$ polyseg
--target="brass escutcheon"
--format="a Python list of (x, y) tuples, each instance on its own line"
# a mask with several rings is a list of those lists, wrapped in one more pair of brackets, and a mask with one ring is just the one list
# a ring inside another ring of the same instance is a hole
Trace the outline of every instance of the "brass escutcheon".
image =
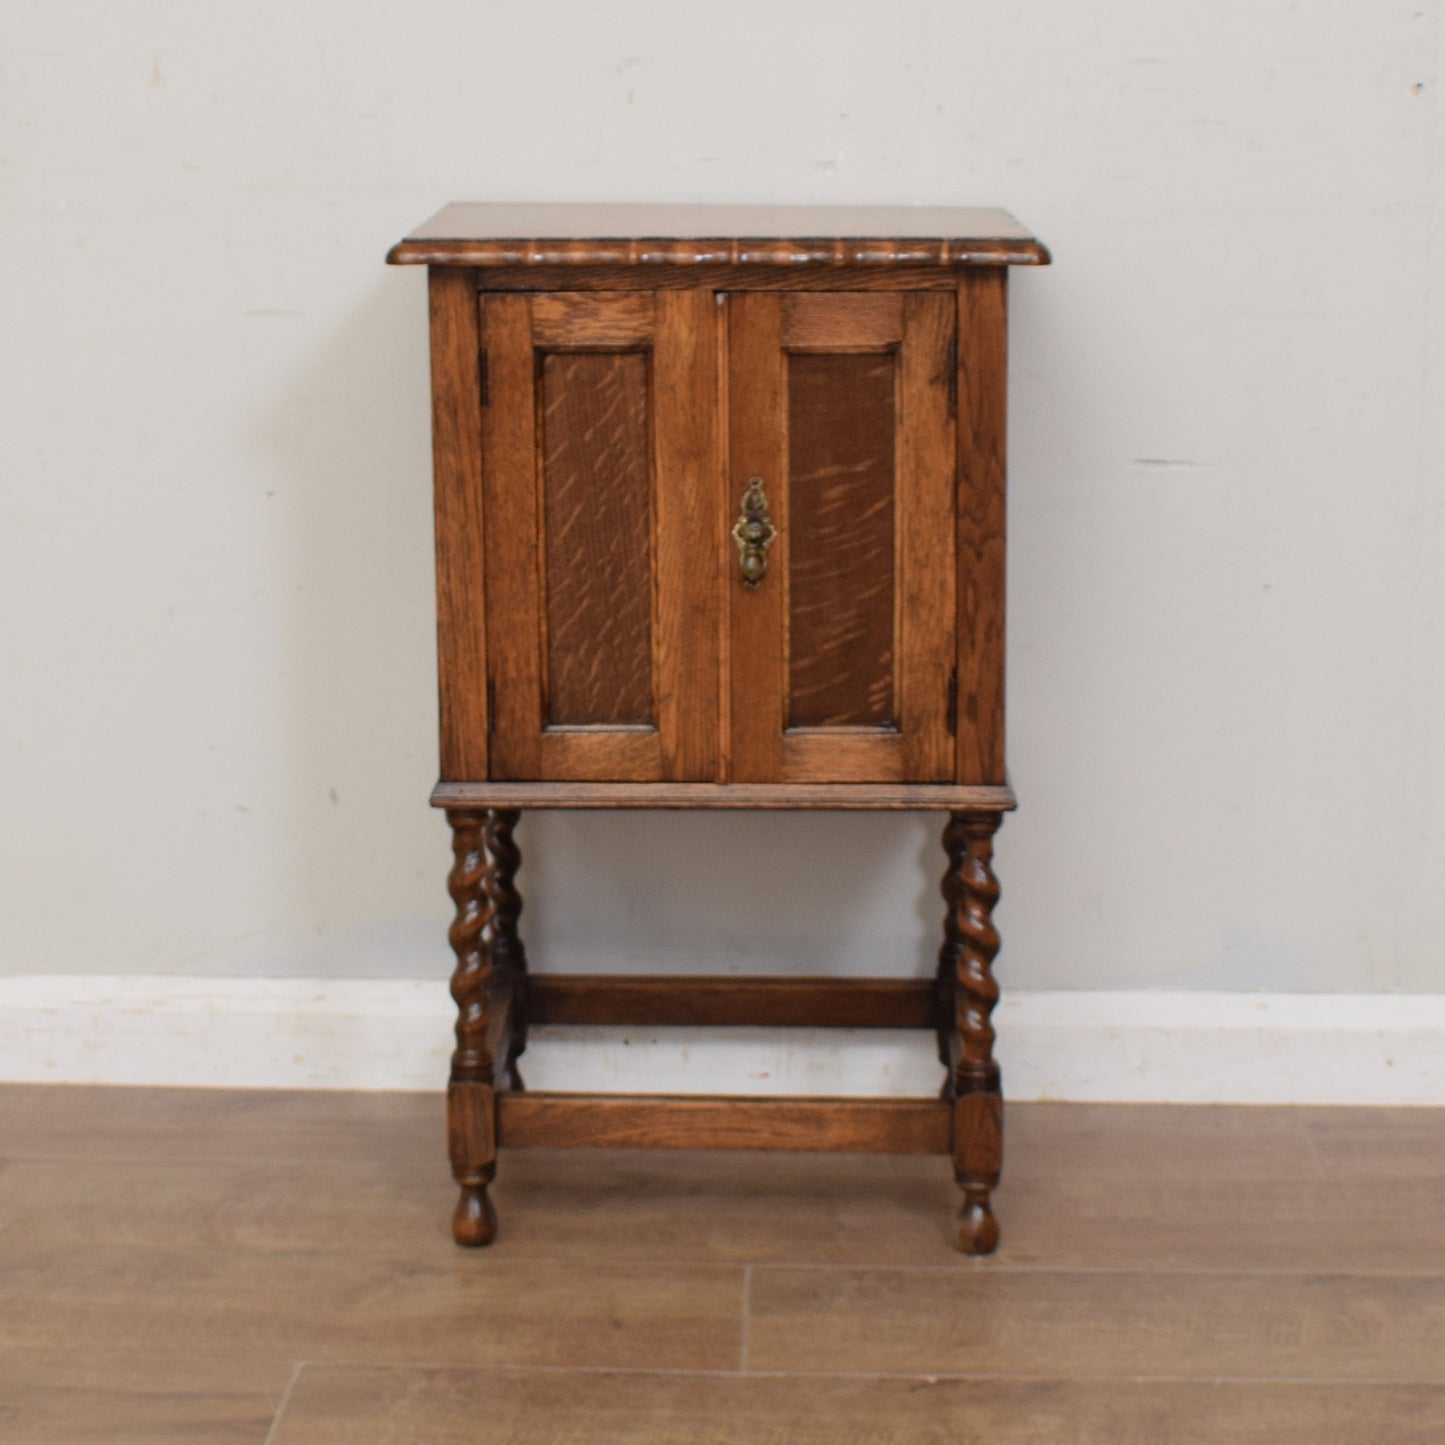
[(762, 479), (754, 475), (749, 481), (741, 503), (741, 512), (731, 534), (740, 549), (740, 565), (744, 586), (755, 589), (762, 580), (767, 564), (766, 553), (779, 533), (770, 519), (767, 500)]

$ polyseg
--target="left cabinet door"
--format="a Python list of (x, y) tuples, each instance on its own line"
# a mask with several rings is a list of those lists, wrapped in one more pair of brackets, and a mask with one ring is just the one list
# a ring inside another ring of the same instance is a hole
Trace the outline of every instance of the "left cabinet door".
[(487, 668), (490, 681), (490, 775), (501, 780), (711, 781), (718, 773), (720, 595), (720, 479), (717, 458), (717, 308), (709, 291), (651, 293), (480, 293), (479, 320), (484, 558)]

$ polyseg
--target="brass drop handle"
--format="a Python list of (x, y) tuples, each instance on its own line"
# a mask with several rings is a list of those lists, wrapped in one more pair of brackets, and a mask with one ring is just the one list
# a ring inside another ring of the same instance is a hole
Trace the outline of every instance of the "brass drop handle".
[(742, 499), (740, 516), (731, 533), (739, 548), (741, 573), (744, 585), (751, 589), (759, 585), (766, 570), (768, 550), (778, 535), (777, 529), (770, 519), (767, 500), (762, 479), (754, 475), (749, 481)]

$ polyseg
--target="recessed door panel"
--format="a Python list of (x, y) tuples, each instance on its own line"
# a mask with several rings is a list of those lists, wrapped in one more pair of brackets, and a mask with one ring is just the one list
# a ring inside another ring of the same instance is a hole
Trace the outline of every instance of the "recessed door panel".
[(787, 728), (854, 726), (890, 729), (896, 725), (895, 652), (895, 436), (896, 352), (876, 353), (795, 353), (787, 356), (789, 537)]
[(651, 616), (653, 512), (649, 435), (649, 354), (642, 351), (541, 353), (541, 457), (545, 587), (546, 725), (656, 726)]
[(488, 518), (487, 615), (493, 698), (492, 774), (498, 778), (618, 781), (711, 780), (717, 776), (718, 554), (715, 519), (706, 516), (703, 501), (716, 491), (716, 321), (710, 295), (683, 292), (660, 295), (482, 295), (480, 320), (487, 393), (483, 410), (484, 491)]

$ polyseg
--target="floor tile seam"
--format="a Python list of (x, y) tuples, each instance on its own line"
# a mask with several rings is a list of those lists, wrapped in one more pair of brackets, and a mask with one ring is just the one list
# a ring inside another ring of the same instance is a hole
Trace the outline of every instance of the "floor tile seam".
[(1332, 1178), (1318, 1147), (1314, 1133), (1307, 1121), (1303, 1121), (1301, 1127), (1311, 1157), (1314, 1162), (1318, 1178), (1322, 1180), (1328, 1180)]
[[(783, 1261), (763, 1259), (707, 1260), (686, 1257), (642, 1258), (613, 1257), (604, 1263), (594, 1263), (586, 1256), (463, 1254), (448, 1242), (431, 1256), (440, 1266), (450, 1262), (478, 1272), (530, 1268), (578, 1270), (601, 1277), (650, 1271), (733, 1272), (836, 1272), (952, 1276), (985, 1278), (998, 1275), (1164, 1276), (1176, 1278), (1374, 1279), (1415, 1279), (1445, 1282), (1445, 1267), (1247, 1266), (1140, 1263), (1097, 1264), (1060, 1262), (1029, 1262), (1000, 1259), (902, 1263), (874, 1259), (796, 1260)], [(229, 1242), (230, 1257), (326, 1260), (340, 1258), (357, 1264), (357, 1250), (342, 1247), (254, 1248)], [(377, 1265), (404, 1263), (415, 1267), (423, 1257), (422, 1251), (399, 1251), (366, 1256), (367, 1262)], [(159, 1243), (141, 1247), (159, 1254), (207, 1253), (191, 1245)]]
[[(750, 1267), (750, 1260), (714, 1261), (684, 1259), (612, 1259), (597, 1265), (587, 1256), (524, 1256), (480, 1258), (460, 1250), (447, 1239), (445, 1252), (439, 1250), (431, 1257), (440, 1268), (450, 1261), (462, 1269), (497, 1270), (520, 1268), (552, 1268), (576, 1272), (580, 1269), (599, 1277), (646, 1272), (740, 1273)], [(276, 1259), (294, 1262), (305, 1259), (320, 1261), (339, 1259), (355, 1265), (359, 1264), (356, 1248), (345, 1247), (280, 1249), (250, 1247), (232, 1240), (221, 1241), (228, 1261)], [(200, 1247), (193, 1243), (131, 1243), (114, 1248), (115, 1257), (133, 1259), (138, 1254), (205, 1258), (214, 1254), (215, 1245)], [(417, 1266), (426, 1257), (422, 1251), (389, 1253), (365, 1256), (366, 1263)], [(37, 1249), (31, 1241), (24, 1258), (14, 1261), (18, 1265), (36, 1262)], [(5, 1266), (4, 1252), (0, 1249), (0, 1270)]]
[(752, 1266), (748, 1265), (744, 1269), (741, 1292), (739, 1366), (739, 1372), (746, 1372), (748, 1367), (749, 1328), (751, 1305), (751, 1284)]
[[(457, 1259), (460, 1268), (495, 1272), (530, 1269), (582, 1270), (590, 1277), (600, 1279), (673, 1273), (723, 1275), (736, 1272), (748, 1276), (750, 1290), (752, 1273), (855, 1274), (978, 1279), (1042, 1276), (1153, 1278), (1185, 1280), (1268, 1280), (1407, 1281), (1445, 1283), (1445, 1269), (1312, 1267), (1246, 1267), (1171, 1265), (1097, 1265), (1058, 1263), (1027, 1264), (1001, 1261), (980, 1263), (899, 1264), (849, 1261), (724, 1261), (617, 1259), (589, 1267), (586, 1259), (544, 1256), (487, 1260)], [(357, 1266), (356, 1252), (343, 1249), (253, 1249), (231, 1243), (226, 1246), (230, 1260), (324, 1261), (337, 1260)], [(130, 1245), (123, 1252), (131, 1259), (138, 1252), (165, 1257), (206, 1255), (209, 1251), (185, 1245)], [(416, 1266), (420, 1260), (416, 1252), (369, 1256), (370, 1266)], [(445, 1268), (446, 1255), (437, 1258), (438, 1274)], [(15, 1263), (34, 1263), (33, 1249), (26, 1260)], [(0, 1271), (6, 1262), (0, 1253)]]
[[(473, 1255), (461, 1255), (457, 1250), (459, 1264), (472, 1267), (481, 1272), (494, 1265), (501, 1267), (535, 1267), (560, 1269), (575, 1273), (581, 1272), (590, 1277), (605, 1277), (610, 1274), (635, 1274), (639, 1272), (655, 1272), (682, 1271), (716, 1273), (741, 1273), (750, 1267), (750, 1261), (702, 1261), (683, 1259), (649, 1260), (610, 1259), (605, 1263), (595, 1265), (588, 1255), (569, 1257), (537, 1256), (478, 1258)], [(381, 1258), (416, 1263), (416, 1256), (402, 1255)]]
[[(128, 1165), (146, 1167), (165, 1166), (193, 1170), (203, 1166), (210, 1169), (229, 1165), (243, 1168), (251, 1166), (332, 1167), (339, 1163), (353, 1164), (359, 1168), (371, 1167), (374, 1173), (374, 1158), (363, 1155), (340, 1160), (311, 1155), (254, 1155), (225, 1152), (216, 1154), (187, 1152), (183, 1157), (161, 1151), (153, 1155), (130, 1152), (102, 1152), (81, 1147), (74, 1151), (58, 1152), (9, 1149), (0, 1158), (0, 1163), (46, 1163)], [(429, 1158), (428, 1165), (436, 1162)]]
[(1141, 1264), (1135, 1265), (1033, 1264), (1004, 1261), (990, 1261), (929, 1264), (885, 1264), (821, 1261), (778, 1262), (752, 1261), (750, 1267), (757, 1272), (788, 1272), (815, 1273), (834, 1272), (949, 1276), (981, 1278), (1003, 1275), (1058, 1275), (1224, 1279), (1254, 1278), (1285, 1279), (1416, 1279), (1445, 1283), (1445, 1269), (1308, 1267), (1244, 1267)]
[[(1071, 1183), (1090, 1183), (1098, 1185), (1115, 1185), (1131, 1182), (1147, 1183), (1154, 1186), (1197, 1186), (1205, 1177), (1211, 1187), (1246, 1186), (1266, 1184), (1306, 1186), (1324, 1182), (1319, 1174), (1302, 1170), (1281, 1171), (1265, 1169), (1242, 1172), (1229, 1172), (1201, 1167), (1182, 1170), (1133, 1168), (1083, 1170), (1062, 1163), (1058, 1169), (1013, 1168), (1009, 1170), (1007, 1185), (1000, 1185), (999, 1195), (1006, 1189), (1020, 1193), (1019, 1185), (1057, 1184), (1066, 1171)], [(1373, 1176), (1361, 1173), (1361, 1182), (1368, 1182)], [(1325, 1179), (1334, 1179), (1334, 1174), (1326, 1174)], [(1315, 1161), (1313, 1154), (1309, 1162), (1313, 1165)], [(1431, 1177), (1440, 1177), (1438, 1171)]]
[[(204, 1349), (195, 1350), (155, 1348), (132, 1349), (121, 1347), (88, 1348), (87, 1358), (134, 1365), (171, 1364), (177, 1360), (194, 1358), (206, 1361), (241, 1358), (247, 1365), (257, 1368), (273, 1366), (292, 1367), (297, 1361), (297, 1356), (285, 1350), (239, 1354), (234, 1350), (217, 1353)], [(74, 1361), (76, 1350), (74, 1344), (68, 1341), (35, 1343), (29, 1340), (8, 1341), (0, 1339), (0, 1360), (8, 1354), (54, 1354)]]
[[(1357, 1390), (1361, 1388), (1425, 1389), (1445, 1395), (1445, 1374), (1436, 1377), (1412, 1376), (1346, 1376), (1337, 1371), (1316, 1375), (1286, 1374), (1180, 1374), (1171, 1372), (1118, 1374), (1094, 1367), (1083, 1374), (1053, 1374), (1024, 1371), (1015, 1373), (1004, 1369), (980, 1372), (903, 1370), (893, 1371), (872, 1371), (856, 1377), (876, 1380), (899, 1379), (913, 1380), (1090, 1385), (1225, 1385), (1296, 1386), (1317, 1389), (1324, 1387)], [(767, 1375), (790, 1377), (853, 1378), (855, 1372), (763, 1369), (750, 1369), (748, 1377)]]
[(1092, 1369), (1087, 1375), (1030, 1371), (847, 1370), (752, 1368), (746, 1370), (653, 1366), (478, 1363), (471, 1361), (398, 1361), (359, 1357), (309, 1358), (296, 1362), (286, 1393), (287, 1400), (302, 1370), (361, 1369), (380, 1371), (468, 1372), (473, 1374), (618, 1376), (697, 1378), (732, 1381), (805, 1379), (943, 1382), (1070, 1384), (1139, 1384), (1296, 1386), (1344, 1391), (1362, 1388), (1424, 1389), (1445, 1394), (1445, 1379), (1414, 1376), (1362, 1376), (1279, 1374), (1250, 1375), (1234, 1373), (1186, 1374), (1164, 1372), (1104, 1375)]
[(296, 1384), (307, 1361), (300, 1359), (294, 1359), (288, 1380), (278, 1403), (265, 1439), (264, 1445), (274, 1445), (276, 1434), (290, 1401)]
[[(230, 1165), (271, 1165), (311, 1169), (319, 1163), (375, 1168), (375, 1153), (342, 1157), (287, 1153), (186, 1152), (184, 1158), (165, 1148), (151, 1154), (122, 1149), (118, 1144), (100, 1152), (87, 1146), (55, 1151), (44, 1146), (12, 1148), (0, 1155), (0, 1162), (25, 1163), (103, 1163), (107, 1165), (169, 1165), (184, 1169)], [(1396, 1173), (1354, 1165), (1348, 1173), (1326, 1162), (1312, 1138), (1308, 1144), (1312, 1171), (1296, 1176), (1269, 1172), (1227, 1173), (1210, 1172), (1213, 1185), (1318, 1185), (1322, 1183), (1354, 1183), (1358, 1185), (1405, 1181), (1440, 1182), (1445, 1176), (1438, 1168)], [(1198, 1183), (1197, 1173), (1161, 1173), (1154, 1170), (1118, 1169), (1083, 1174), (1071, 1169), (1072, 1177), (1106, 1185), (1111, 1183), (1144, 1182), (1158, 1185)], [(1058, 1182), (1059, 1170), (1039, 1169), (1037, 1173), (1013, 1168), (1009, 1174), (1010, 1186)], [(936, 1182), (931, 1175), (919, 1176), (922, 1183)], [(426, 1166), (435, 1165), (435, 1156), (427, 1155)]]

